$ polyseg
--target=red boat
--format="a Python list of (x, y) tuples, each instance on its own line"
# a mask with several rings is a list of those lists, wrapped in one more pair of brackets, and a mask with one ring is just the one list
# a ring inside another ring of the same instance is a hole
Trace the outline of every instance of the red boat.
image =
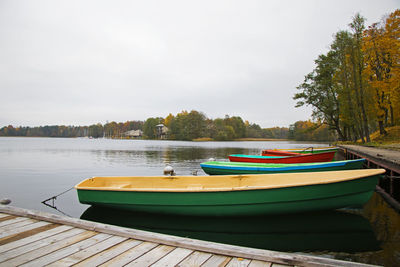
[(233, 162), (244, 162), (267, 163), (302, 163), (323, 162), (332, 161), (335, 154), (335, 151), (330, 152), (315, 154), (305, 154), (289, 156), (265, 156), (251, 155), (235, 154), (229, 156), (229, 160)]
[(301, 153), (297, 153), (293, 152), (284, 151), (268, 149), (267, 150), (263, 150), (261, 155), (264, 156), (291, 156), (302, 155)]

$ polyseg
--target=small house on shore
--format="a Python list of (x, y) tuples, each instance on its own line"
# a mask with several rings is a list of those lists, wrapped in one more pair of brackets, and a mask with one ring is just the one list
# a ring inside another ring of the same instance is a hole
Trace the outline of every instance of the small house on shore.
[(124, 136), (131, 138), (142, 138), (143, 132), (142, 130), (129, 130), (131, 131), (124, 132)]
[(166, 139), (167, 137), (168, 132), (168, 128), (163, 124), (159, 124), (157, 125), (156, 126), (156, 134), (158, 139)]

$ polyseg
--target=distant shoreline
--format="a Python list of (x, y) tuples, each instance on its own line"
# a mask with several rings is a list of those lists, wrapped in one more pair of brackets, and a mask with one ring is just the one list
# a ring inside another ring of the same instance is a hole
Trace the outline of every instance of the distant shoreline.
[(238, 139), (234, 139), (234, 141), (291, 141), (288, 139), (281, 139), (265, 138), (240, 138)]
[[(263, 138), (238, 138), (240, 139), (226, 140), (227, 141), (290, 141), (292, 140), (286, 139), (281, 139)], [(211, 138), (196, 138), (198, 139), (194, 139), (191, 141), (198, 142), (206, 142), (211, 141), (216, 142), (220, 142), (222, 141), (217, 141)], [(293, 139), (292, 141), (294, 141)]]

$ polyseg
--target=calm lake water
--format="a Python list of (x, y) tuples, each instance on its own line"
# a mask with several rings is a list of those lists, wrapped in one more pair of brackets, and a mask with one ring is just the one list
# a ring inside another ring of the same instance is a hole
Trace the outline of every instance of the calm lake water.
[[(99, 210), (79, 203), (75, 189), (67, 191), (84, 179), (94, 176), (134, 176), (138, 175), (153, 176), (162, 175), (165, 165), (171, 165), (178, 175), (190, 175), (195, 172), (199, 175), (206, 175), (198, 164), (212, 158), (226, 161), (229, 154), (259, 154), (262, 149), (309, 147), (326, 146), (327, 144), (315, 144), (284, 141), (280, 142), (199, 142), (97, 139), (75, 138), (23, 138), (1, 137), (0, 142), (0, 198), (10, 198), (13, 206), (59, 214), (62, 213), (73, 217), (181, 236), (245, 246), (282, 251), (299, 252), (346, 260), (393, 266), (400, 266), (400, 216), (386, 204), (379, 195), (375, 194), (363, 209), (269, 217), (265, 216), (240, 218), (199, 218), (155, 215), (121, 212), (113, 210)], [(58, 210), (45, 206), (41, 201), (68, 191), (57, 197), (55, 203)]]

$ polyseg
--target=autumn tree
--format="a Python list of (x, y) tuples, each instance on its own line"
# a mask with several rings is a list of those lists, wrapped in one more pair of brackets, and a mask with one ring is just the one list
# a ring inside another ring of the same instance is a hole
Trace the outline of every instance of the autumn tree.
[(363, 32), (365, 28), (364, 24), (365, 20), (358, 12), (353, 18), (353, 21), (349, 25), (353, 33), (352, 35), (353, 45), (350, 52), (350, 57), (352, 69), (353, 79), (354, 83), (353, 86), (358, 107), (360, 108), (361, 118), (361, 127), (363, 131), (361, 138), (364, 143), (364, 136), (366, 141), (366, 142), (370, 142), (370, 137), (368, 119), (366, 108), (366, 96), (365, 89), (366, 85), (363, 73), (365, 68), (364, 59), (364, 55), (362, 50)]
[[(365, 55), (365, 75), (373, 94), (372, 94), (374, 101), (371, 109), (375, 108), (377, 112), (377, 117), (380, 134), (386, 134), (385, 126), (394, 125), (395, 121), (395, 113), (400, 108), (398, 98), (399, 86), (400, 42), (400, 10), (397, 10), (389, 15), (387, 19), (380, 23), (373, 23), (364, 33), (364, 39), (362, 49)], [(390, 123), (387, 122), (390, 118)]]
[(183, 111), (179, 113), (174, 117), (170, 117), (169, 123), (170, 137), (171, 139), (182, 140), (192, 140), (198, 138), (203, 137), (205, 131), (206, 125), (206, 121), (205, 123), (206, 118), (204, 114), (198, 111), (192, 110), (191, 112)]
[(302, 92), (296, 94), (293, 98), (298, 101), (295, 107), (299, 107), (304, 105), (308, 105), (312, 106), (313, 110), (312, 116), (324, 122), (337, 132), (340, 140), (345, 140), (345, 137), (342, 132), (339, 116), (340, 104), (338, 100), (338, 96), (337, 87), (334, 82), (334, 76), (338, 67), (338, 55), (334, 51), (330, 51), (325, 55), (320, 55), (316, 61), (315, 59), (316, 67), (311, 73), (306, 76), (304, 82), (296, 88)]
[[(89, 136), (96, 138), (103, 137), (104, 132), (103, 129), (103, 125), (101, 123), (97, 123), (97, 124), (90, 125), (88, 130), (89, 132)], [(46, 133), (47, 131), (46, 129), (43, 131), (47, 134), (44, 136), (52, 136), (48, 133)], [(44, 127), (46, 127), (45, 125)]]
[(156, 117), (158, 118), (149, 118), (144, 122), (143, 127), (143, 134), (145, 138), (150, 139), (154, 139), (157, 137), (157, 133), (156, 126), (157, 125), (162, 122), (162, 118)]
[(386, 134), (385, 127), (400, 122), (400, 80), (399, 76), (400, 70), (400, 11), (396, 10), (382, 22), (373, 24), (366, 31), (364, 24), (365, 20), (360, 14), (356, 14), (349, 26), (351, 31), (341, 31), (336, 34), (329, 51), (325, 54), (321, 55), (315, 61), (316, 67), (310, 74), (306, 75), (303, 83), (297, 87), (300, 91), (293, 98), (298, 101), (296, 107), (310, 105), (313, 109), (313, 117), (328, 125), (330, 129), (334, 129), (340, 140), (359, 139), (363, 142), (370, 142), (370, 132), (375, 130), (378, 125), (381, 134)]
[(336, 70), (333, 79), (337, 93), (338, 102), (340, 103), (339, 118), (342, 130), (343, 140), (349, 140), (353, 139), (355, 141), (362, 136), (361, 118), (355, 98), (351, 68), (348, 58), (352, 47), (352, 35), (347, 31), (339, 31), (335, 36), (331, 48), (336, 57)]

